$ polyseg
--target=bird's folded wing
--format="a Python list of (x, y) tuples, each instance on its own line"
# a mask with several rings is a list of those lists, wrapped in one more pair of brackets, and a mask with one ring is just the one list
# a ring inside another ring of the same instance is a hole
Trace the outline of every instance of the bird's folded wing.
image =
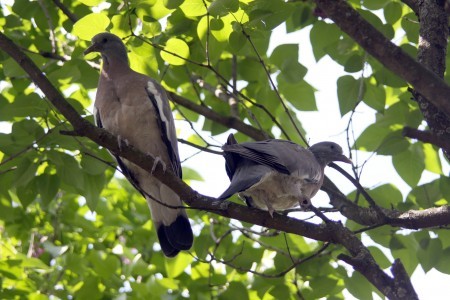
[(160, 129), (161, 137), (167, 148), (168, 153), (171, 161), (173, 170), (175, 174), (182, 178), (182, 170), (179, 156), (178, 151), (178, 147), (177, 140), (173, 118), (169, 103), (167, 94), (159, 84), (150, 79), (148, 82), (146, 89), (147, 94), (153, 105), (157, 114), (157, 121)]
[(249, 160), (244, 160), (237, 168), (231, 180), (230, 186), (217, 198), (220, 199), (226, 199), (232, 196), (233, 194), (241, 192), (246, 190), (259, 182), (263, 176), (271, 171), (271, 168), (260, 164), (255, 163)]
[(294, 158), (296, 154), (293, 147), (299, 147), (299, 146), (289, 141), (277, 140), (268, 140), (259, 142), (245, 143), (229, 145), (225, 145), (221, 148), (226, 152), (229, 152), (237, 154), (242, 157), (262, 165), (267, 166), (279, 172), (286, 174), (290, 174), (288, 163)]

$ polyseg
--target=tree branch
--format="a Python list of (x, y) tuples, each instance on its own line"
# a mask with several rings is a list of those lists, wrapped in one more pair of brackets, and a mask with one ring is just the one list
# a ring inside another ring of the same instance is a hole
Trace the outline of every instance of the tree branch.
[(77, 22), (79, 18), (74, 14), (65, 6), (62, 4), (60, 0), (53, 0), (53, 2), (73, 23), (75, 23)]
[[(419, 1), (417, 14), (420, 22), (418, 49), (418, 61), (441, 78), (443, 78), (446, 66), (446, 59), (448, 31), (448, 27), (447, 14), (444, 8), (444, 1), (428, 0)], [(432, 132), (438, 135), (441, 140), (450, 141), (450, 117), (447, 116), (437, 108), (430, 98), (419, 91), (411, 93), (417, 101), (420, 109)], [(450, 152), (448, 146), (443, 153), (450, 159)]]
[(399, 47), (394, 44), (357, 13), (346, 1), (340, 0), (315, 0), (318, 7), (346, 33), (366, 50), (371, 55), (381, 62), (384, 66), (411, 84), (415, 89), (443, 112), (448, 117), (450, 117), (450, 101), (448, 101), (448, 95), (450, 95), (450, 87), (441, 78), (424, 66), (419, 63), (408, 55)]
[(430, 131), (423, 131), (409, 127), (404, 127), (402, 134), (407, 137), (414, 139), (416, 139), (424, 143), (429, 143), (434, 145), (448, 152), (450, 152), (450, 140), (444, 139), (440, 136), (437, 135)]

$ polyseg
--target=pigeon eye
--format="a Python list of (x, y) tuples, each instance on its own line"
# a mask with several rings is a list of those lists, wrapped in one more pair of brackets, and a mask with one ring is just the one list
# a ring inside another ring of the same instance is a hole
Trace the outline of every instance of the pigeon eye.
[(103, 38), (102, 41), (103, 44), (107, 42), (108, 41), (107, 38)]

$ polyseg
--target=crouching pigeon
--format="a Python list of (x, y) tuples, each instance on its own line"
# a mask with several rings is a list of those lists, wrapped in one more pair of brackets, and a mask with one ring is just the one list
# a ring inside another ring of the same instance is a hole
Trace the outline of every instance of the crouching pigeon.
[(304, 208), (309, 207), (311, 199), (318, 191), (323, 184), (324, 174), (324, 169), (331, 161), (341, 161), (347, 163), (352, 163), (350, 159), (343, 155), (342, 147), (332, 142), (320, 142), (306, 149), (290, 141), (273, 139), (257, 142), (247, 142), (238, 144), (231, 133), (226, 144), (222, 147), (226, 163), (226, 171), (231, 182), (229, 187), (217, 199), (226, 199), (237, 193), (245, 201), (248, 206), (266, 210), (273, 216), (273, 211), (281, 211), (293, 208), (299, 205)]

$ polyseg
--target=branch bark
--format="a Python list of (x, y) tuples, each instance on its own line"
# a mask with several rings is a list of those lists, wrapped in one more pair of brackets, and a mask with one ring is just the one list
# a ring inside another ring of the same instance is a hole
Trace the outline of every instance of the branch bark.
[(429, 143), (441, 148), (445, 151), (449, 153), (450, 153), (450, 138), (448, 139), (443, 139), (442, 136), (437, 135), (430, 131), (423, 131), (409, 127), (404, 127), (402, 134), (407, 137), (414, 139), (416, 139), (424, 143)]
[[(419, 19), (420, 28), (419, 33), (418, 61), (427, 68), (436, 74), (441, 78), (443, 78), (446, 66), (446, 56), (448, 32), (448, 27), (447, 14), (444, 9), (444, 5), (445, 1), (427, 0), (419, 1), (417, 14)], [(413, 93), (414, 97), (418, 103), (420, 109), (432, 132), (438, 136), (443, 140), (450, 141), (450, 117), (445, 115), (427, 96), (419, 91)], [(450, 148), (443, 148), (448, 159), (450, 159)]]

